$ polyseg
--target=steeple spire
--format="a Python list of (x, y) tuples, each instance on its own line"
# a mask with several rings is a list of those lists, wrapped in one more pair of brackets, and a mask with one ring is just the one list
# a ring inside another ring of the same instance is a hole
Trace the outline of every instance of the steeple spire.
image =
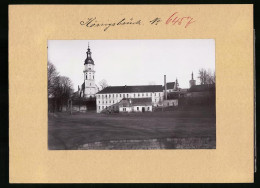
[(193, 70), (192, 72), (192, 81), (193, 79)]
[(87, 55), (87, 57), (84, 64), (93, 64), (94, 66), (94, 61), (92, 59), (91, 54), (92, 54), (90, 50), (89, 43), (88, 41), (88, 48), (86, 53)]

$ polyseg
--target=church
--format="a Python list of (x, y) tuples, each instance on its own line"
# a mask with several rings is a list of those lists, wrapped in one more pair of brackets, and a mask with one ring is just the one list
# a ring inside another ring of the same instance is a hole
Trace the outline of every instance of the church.
[(97, 85), (95, 83), (95, 65), (91, 55), (92, 55), (92, 53), (89, 46), (88, 44), (88, 48), (86, 54), (87, 56), (84, 62), (84, 71), (83, 69), (84, 81), (80, 88), (78, 85), (78, 89), (80, 97), (83, 97), (87, 99), (90, 98), (94, 98), (96, 93), (97, 93), (98, 89)]

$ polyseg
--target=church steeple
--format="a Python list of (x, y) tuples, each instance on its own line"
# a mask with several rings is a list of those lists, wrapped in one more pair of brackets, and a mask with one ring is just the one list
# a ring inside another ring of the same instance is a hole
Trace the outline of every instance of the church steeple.
[(88, 48), (86, 53), (87, 55), (87, 57), (85, 61), (84, 66), (86, 64), (90, 64), (94, 65), (94, 62), (91, 56), (91, 54), (92, 54), (90, 50), (89, 43), (88, 44)]
[(191, 88), (193, 86), (196, 85), (196, 80), (194, 80), (193, 73), (193, 71), (191, 75), (191, 80), (189, 82)]
[(87, 56), (85, 60), (83, 74), (84, 72), (84, 81), (83, 85), (84, 97), (88, 98), (90, 97), (94, 97), (97, 91), (96, 85), (95, 82), (95, 67), (94, 62), (91, 56), (91, 54), (92, 54), (88, 43), (87, 53), (86, 51)]
[(174, 89), (172, 90), (177, 91), (179, 85), (178, 82), (177, 77), (174, 85)]

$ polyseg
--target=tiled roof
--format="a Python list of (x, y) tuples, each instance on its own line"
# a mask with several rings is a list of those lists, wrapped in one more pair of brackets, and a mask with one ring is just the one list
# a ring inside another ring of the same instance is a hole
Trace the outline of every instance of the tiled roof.
[(142, 105), (152, 105), (152, 99), (150, 98), (134, 98), (130, 99), (131, 101), (133, 106)]
[(169, 82), (165, 85), (167, 86), (167, 90), (170, 89), (174, 89), (175, 82)]
[(214, 91), (215, 89), (215, 84), (205, 84), (203, 85), (194, 85), (187, 91), (192, 92), (197, 92), (210, 91)]
[(152, 104), (152, 99), (150, 98), (128, 98), (126, 99), (122, 99), (119, 104), (120, 105), (125, 106), (123, 107), (136, 106), (151, 106)]
[(110, 86), (105, 88), (96, 94), (116, 93), (136, 93), (153, 92), (163, 92), (163, 90), (162, 85), (142, 85), (140, 86)]

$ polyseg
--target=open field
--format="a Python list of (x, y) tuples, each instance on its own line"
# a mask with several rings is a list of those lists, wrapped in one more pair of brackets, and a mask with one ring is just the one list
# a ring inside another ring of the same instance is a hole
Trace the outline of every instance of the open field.
[(207, 149), (205, 148), (216, 149), (216, 119), (214, 110), (204, 109), (194, 109), (192, 110), (184, 110), (161, 112), (133, 113), (127, 114), (96, 114), (95, 112), (81, 113), (77, 113), (70, 115), (67, 113), (49, 114), (48, 127), (48, 145), (49, 149), (56, 149), (60, 150), (69, 149), (183, 149), (187, 148), (192, 149)]

